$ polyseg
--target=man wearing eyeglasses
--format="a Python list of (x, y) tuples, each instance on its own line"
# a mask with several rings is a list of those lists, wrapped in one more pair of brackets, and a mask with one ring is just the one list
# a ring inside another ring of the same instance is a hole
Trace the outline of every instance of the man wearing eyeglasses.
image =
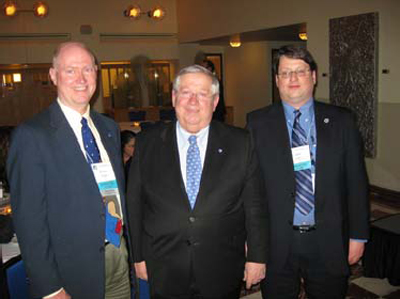
[(149, 281), (151, 298), (180, 299), (239, 299), (241, 281), (245, 279), (247, 287), (257, 283), (264, 277), (266, 250), (266, 227), (265, 209), (262, 204), (261, 183), (258, 164), (248, 131), (211, 120), (218, 102), (219, 82), (213, 74), (201, 66), (195, 65), (182, 69), (174, 80), (173, 101), (178, 121), (152, 128), (138, 135), (135, 152), (129, 174), (127, 201), (136, 273), (139, 278)]
[(356, 263), (363, 254), (364, 243), (368, 238), (368, 221), (369, 209), (367, 197), (367, 178), (362, 150), (362, 143), (353, 115), (345, 109), (315, 101), (313, 94), (317, 76), (317, 66), (312, 56), (305, 48), (286, 46), (279, 49), (274, 65), (277, 85), (282, 101), (248, 114), (248, 127), (255, 141), (256, 150), (263, 174), (269, 217), (267, 271), (266, 278), (262, 283), (263, 298), (297, 298), (302, 280), (308, 298), (345, 298), (350, 265)]

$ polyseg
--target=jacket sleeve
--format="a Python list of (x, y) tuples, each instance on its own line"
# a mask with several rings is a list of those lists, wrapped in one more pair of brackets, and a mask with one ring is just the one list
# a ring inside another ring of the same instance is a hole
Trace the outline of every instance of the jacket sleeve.
[(369, 239), (369, 210), (370, 212), (368, 197), (368, 182), (363, 151), (363, 143), (354, 117), (350, 114), (346, 121), (346, 144), (345, 161), (346, 183), (349, 221), (349, 237), (352, 239)]
[(37, 133), (34, 129), (26, 125), (23, 125), (15, 129), (12, 140), (8, 157), (7, 166), (8, 176), (10, 184), (11, 200), (14, 224), (23, 259), (30, 282), (32, 294), (36, 297), (42, 297), (51, 294), (63, 287), (59, 275), (51, 242), (48, 223), (47, 204), (48, 200), (46, 190), (46, 167), (43, 160), (43, 153), (40, 149)]
[(135, 153), (133, 157), (129, 171), (127, 189), (127, 195), (126, 199), (130, 238), (132, 244), (131, 249), (131, 254), (134, 262), (140, 262), (144, 260), (142, 252), (142, 235), (143, 229), (142, 220), (143, 214), (141, 190), (141, 175), (140, 166), (141, 146), (140, 135), (136, 138), (135, 149)]
[(242, 194), (244, 201), (246, 216), (247, 244), (247, 261), (261, 263), (266, 263), (267, 255), (267, 213), (264, 192), (264, 188), (262, 183), (261, 174), (258, 161), (252, 140), (250, 134), (248, 134), (247, 159), (248, 163), (246, 172), (244, 188)]

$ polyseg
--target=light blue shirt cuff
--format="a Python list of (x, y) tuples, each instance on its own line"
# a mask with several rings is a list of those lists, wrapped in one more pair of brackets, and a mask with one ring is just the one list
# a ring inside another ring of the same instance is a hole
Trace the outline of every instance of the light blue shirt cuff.
[(368, 240), (364, 239), (356, 239), (350, 238), (350, 240), (362, 243), (366, 243)]

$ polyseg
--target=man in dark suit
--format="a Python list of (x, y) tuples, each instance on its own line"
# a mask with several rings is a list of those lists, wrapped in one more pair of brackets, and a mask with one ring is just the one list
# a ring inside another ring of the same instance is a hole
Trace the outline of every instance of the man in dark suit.
[(269, 215), (267, 273), (262, 285), (263, 298), (297, 298), (301, 279), (303, 279), (307, 296), (311, 298), (345, 298), (349, 273), (349, 265), (357, 262), (362, 255), (365, 241), (368, 237), (368, 223), (369, 207), (367, 199), (367, 179), (362, 151), (362, 144), (355, 121), (351, 113), (345, 109), (321, 103), (314, 100), (313, 93), (316, 80), (316, 64), (309, 52), (299, 47), (285, 46), (279, 50), (275, 62), (276, 81), (282, 101), (248, 114), (248, 127), (254, 138), (257, 155), (262, 169)]
[(129, 274), (125, 241), (121, 235), (124, 218), (124, 178), (120, 147), (120, 134), (117, 125), (111, 120), (90, 109), (89, 102), (96, 88), (97, 68), (94, 57), (82, 43), (70, 42), (59, 45), (54, 56), (50, 76), (57, 89), (58, 99), (46, 109), (18, 127), (14, 133), (8, 159), (8, 175), (10, 183), (14, 224), (30, 284), (32, 297), (61, 298), (130, 298)]
[[(261, 192), (262, 188), (257, 162), (248, 131), (211, 121), (213, 112), (218, 102), (218, 80), (206, 68), (196, 65), (182, 69), (174, 81), (173, 101), (178, 121), (162, 125), (147, 130), (137, 137), (135, 153), (130, 170), (127, 201), (136, 273), (138, 277), (149, 281), (152, 298), (222, 298), (231, 299), (239, 297), (241, 280), (245, 280), (248, 287), (260, 281), (264, 276), (266, 249), (266, 224)], [(245, 248), (247, 242), (247, 253)]]

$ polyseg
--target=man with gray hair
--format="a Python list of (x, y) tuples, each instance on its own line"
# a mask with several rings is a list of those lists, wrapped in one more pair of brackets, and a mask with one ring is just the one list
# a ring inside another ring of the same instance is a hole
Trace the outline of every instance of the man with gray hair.
[(152, 298), (224, 298), (228, 299), (239, 298), (241, 281), (245, 279), (247, 288), (264, 278), (266, 247), (266, 220), (262, 203), (262, 186), (257, 162), (248, 131), (212, 121), (212, 115), (219, 98), (219, 82), (207, 69), (195, 64), (181, 70), (175, 80), (172, 100), (178, 121), (150, 128), (138, 136), (135, 153), (130, 170), (127, 203), (136, 273), (138, 277), (149, 281)]
[(30, 284), (31, 295), (36, 298), (91, 298), (96, 299), (109, 298), (130, 299), (129, 271), (125, 241), (122, 234), (123, 224), (127, 219), (124, 215), (124, 181), (120, 145), (120, 133), (116, 123), (90, 109), (89, 103), (96, 89), (97, 68), (93, 54), (85, 45), (75, 42), (69, 42), (60, 45), (55, 53), (50, 74), (51, 79), (57, 87), (58, 97), (49, 107), (17, 128), (13, 136), (7, 164), (11, 193), (14, 224)]

